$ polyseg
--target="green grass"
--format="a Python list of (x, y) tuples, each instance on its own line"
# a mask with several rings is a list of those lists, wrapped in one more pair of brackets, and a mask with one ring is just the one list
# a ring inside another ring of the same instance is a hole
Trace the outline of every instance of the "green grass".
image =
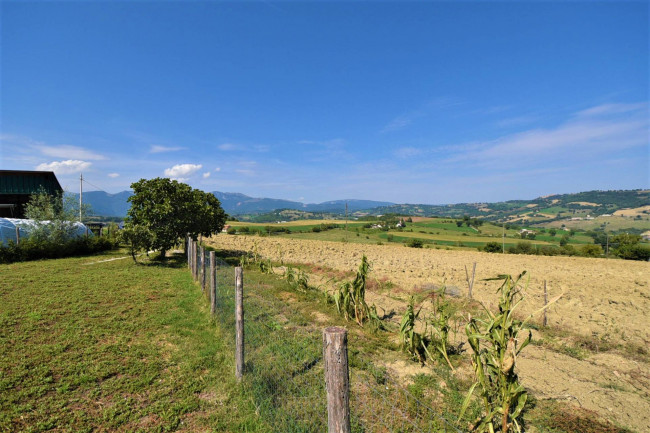
[(87, 265), (92, 261), (116, 257), (118, 252), (102, 256), (41, 261), (0, 266), (3, 284), (1, 293), (0, 338), (3, 354), (0, 358), (0, 431), (38, 432), (53, 429), (60, 431), (170, 431), (189, 426), (204, 429), (218, 424), (222, 431), (265, 431), (265, 423), (255, 416), (255, 406), (243, 397), (234, 383), (232, 363), (218, 330), (210, 323), (201, 293), (191, 281), (190, 274), (177, 258), (164, 265), (153, 262), (146, 265), (136, 265), (129, 259)]
[[(123, 257), (123, 251), (98, 256), (0, 265), (1, 286), (0, 291), (0, 342), (3, 352), (0, 362), (0, 432), (73, 431), (136, 431), (301, 432), (324, 431), (326, 421), (323, 382), (321, 331), (325, 326), (346, 326), (349, 330), (349, 346), (353, 432), (412, 431), (414, 425), (440, 431), (454, 421), (470, 380), (456, 379), (443, 364), (433, 364), (414, 379), (408, 390), (375, 361), (408, 358), (398, 350), (393, 337), (394, 327), (374, 332), (344, 321), (319, 290), (294, 291), (280, 275), (265, 275), (254, 269), (245, 269), (246, 373), (241, 384), (234, 379), (232, 267), (220, 268), (218, 319), (210, 319), (206, 300), (179, 255), (164, 263), (152, 261), (136, 265), (129, 259), (90, 264), (99, 260)], [(558, 426), (561, 420), (548, 421), (549, 411), (533, 407), (531, 425), (552, 425), (554, 432), (572, 431)], [(461, 428), (479, 413), (474, 405), (461, 423)], [(238, 261), (226, 252), (217, 253), (231, 264)], [(459, 357), (454, 363), (465, 362)]]

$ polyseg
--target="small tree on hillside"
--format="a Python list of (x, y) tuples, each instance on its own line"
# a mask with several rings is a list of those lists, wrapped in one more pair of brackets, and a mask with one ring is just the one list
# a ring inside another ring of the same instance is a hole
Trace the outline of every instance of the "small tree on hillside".
[[(193, 190), (189, 185), (165, 178), (156, 178), (149, 180), (143, 179), (131, 185), (135, 195), (130, 197), (131, 207), (127, 214), (125, 228), (132, 231), (134, 239), (140, 243), (139, 247), (144, 247), (161, 251), (162, 256), (188, 234), (192, 239), (197, 239), (199, 235), (206, 236), (220, 232), (225, 224), (226, 216), (217, 198), (212, 194), (197, 190)], [(150, 238), (147, 243), (143, 240), (142, 233), (150, 233)]]

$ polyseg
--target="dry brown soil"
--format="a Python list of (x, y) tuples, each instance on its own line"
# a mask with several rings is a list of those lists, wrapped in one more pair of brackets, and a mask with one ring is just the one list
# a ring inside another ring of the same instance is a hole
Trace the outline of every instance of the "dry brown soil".
[[(650, 348), (650, 263), (588, 258), (489, 254), (480, 252), (407, 248), (401, 245), (372, 245), (277, 238), (220, 235), (209, 241), (219, 248), (246, 251), (256, 250), (262, 257), (286, 263), (313, 264), (345, 272), (355, 271), (364, 253), (372, 264), (372, 276), (378, 280), (387, 279), (396, 285), (388, 292), (368, 294), (370, 301), (387, 310), (394, 309), (399, 319), (404, 309), (408, 295), (428, 286), (445, 284), (449, 288), (467, 296), (465, 265), (471, 271), (473, 262), (477, 262), (473, 296), (490, 308), (495, 307), (497, 282), (482, 280), (504, 273), (516, 275), (526, 269), (529, 278), (526, 296), (521, 305), (521, 312), (527, 314), (537, 311), (543, 306), (543, 284), (546, 279), (550, 298), (564, 294), (548, 311), (549, 325), (570, 334), (640, 347)], [(598, 413), (636, 431), (650, 431), (650, 359), (626, 356), (621, 350), (591, 354), (582, 360), (539, 346), (528, 346), (518, 360), (518, 371), (524, 385), (539, 398), (567, 400)]]

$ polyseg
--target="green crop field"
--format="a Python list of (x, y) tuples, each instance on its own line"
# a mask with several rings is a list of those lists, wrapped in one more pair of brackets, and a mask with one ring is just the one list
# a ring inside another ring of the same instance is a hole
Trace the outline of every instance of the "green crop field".
[[(364, 228), (364, 225), (380, 225), (381, 221), (366, 222), (358, 221), (349, 221), (345, 231), (345, 221), (335, 220), (306, 220), (272, 224), (256, 224), (237, 222), (231, 224), (239, 230), (243, 227), (247, 227), (250, 234), (267, 233), (269, 228), (276, 229), (288, 229), (290, 233), (280, 232), (272, 235), (298, 239), (304, 239), (339, 242), (349, 242), (367, 244), (394, 242), (407, 242), (413, 239), (421, 240), (426, 247), (443, 246), (447, 248), (474, 249), (483, 247), (489, 242), (496, 242), (503, 245), (503, 236), (505, 232), (505, 247), (515, 246), (519, 242), (525, 241), (534, 246), (559, 246), (562, 238), (567, 233), (560, 230), (554, 237), (547, 233), (541, 233), (539, 228), (534, 229), (537, 233), (535, 240), (522, 240), (518, 230), (488, 223), (483, 224), (477, 227), (457, 224), (457, 220), (445, 218), (416, 218), (415, 222), (407, 222), (406, 228), (400, 229), (392, 228), (388, 231), (375, 228)], [(593, 238), (581, 233), (577, 233), (568, 239), (568, 243), (578, 247), (585, 244), (593, 244)], [(315, 232), (312, 228), (335, 223), (339, 228), (325, 229)]]

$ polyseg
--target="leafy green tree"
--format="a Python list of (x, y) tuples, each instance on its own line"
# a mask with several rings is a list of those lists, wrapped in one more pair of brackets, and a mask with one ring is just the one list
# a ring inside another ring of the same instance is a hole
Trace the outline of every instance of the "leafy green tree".
[(552, 236), (555, 236), (557, 232), (558, 231), (554, 228), (552, 228), (549, 230), (549, 234)]
[(640, 235), (625, 233), (624, 233), (611, 237), (611, 244), (616, 246), (614, 253), (621, 258), (629, 260), (642, 260), (646, 261), (650, 259), (650, 247), (646, 246), (640, 244), (641, 239)]
[(125, 229), (139, 227), (139, 234), (146, 230), (150, 233), (151, 238), (147, 243), (147, 248), (159, 250), (162, 256), (187, 235), (196, 240), (200, 236), (209, 236), (220, 232), (225, 224), (226, 215), (222, 208), (218, 199), (212, 194), (197, 190), (193, 190), (189, 185), (165, 178), (143, 179), (130, 185), (134, 193), (129, 199), (131, 206), (127, 214)]
[[(70, 240), (75, 236), (76, 230), (76, 224), (79, 213), (79, 203), (70, 196), (62, 196), (61, 194), (51, 195), (42, 189), (30, 196), (30, 199), (25, 208), (25, 216), (29, 219), (33, 219), (35, 224), (30, 232), (30, 239), (39, 242), (51, 242), (55, 244), (62, 244)], [(82, 217), (90, 213), (90, 208), (87, 204), (82, 207)]]
[(128, 245), (128, 247), (134, 261), (137, 262), (136, 258), (138, 253), (142, 251), (148, 251), (150, 248), (151, 240), (153, 237), (152, 233), (143, 225), (126, 225), (123, 229), (119, 231), (119, 241)]

